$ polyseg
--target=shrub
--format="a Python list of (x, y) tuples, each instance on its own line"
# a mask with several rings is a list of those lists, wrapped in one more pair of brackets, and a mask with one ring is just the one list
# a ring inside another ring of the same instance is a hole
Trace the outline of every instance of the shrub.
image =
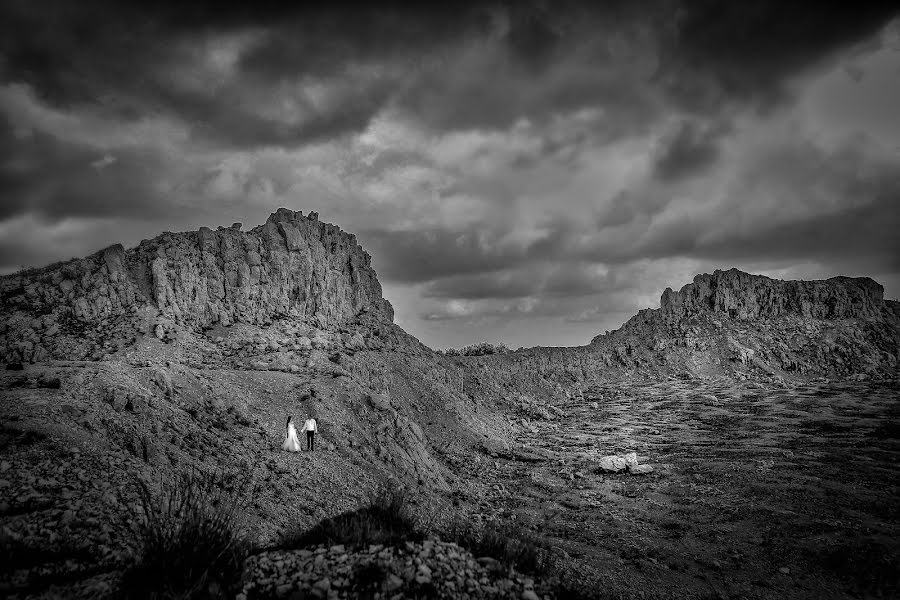
[(500, 342), (494, 344), (487, 342), (481, 342), (465, 346), (461, 348), (448, 348), (444, 350), (438, 350), (439, 353), (445, 356), (480, 356), (494, 354), (501, 354), (510, 352), (510, 350), (504, 343)]
[(346, 512), (322, 521), (309, 530), (288, 533), (281, 540), (277, 547), (284, 549), (295, 549), (323, 544), (328, 545), (343, 544), (350, 547), (360, 547), (372, 544), (394, 544), (405, 541), (421, 541), (424, 536), (414, 515), (406, 491), (399, 489), (389, 489), (385, 487), (378, 490), (371, 496), (367, 504), (355, 510)]
[(161, 483), (156, 494), (144, 480), (136, 480), (140, 509), (133, 514), (139, 548), (137, 560), (125, 573), (122, 580), (122, 596), (131, 599), (217, 598), (232, 595), (245, 558), (250, 549), (243, 520), (243, 512), (252, 501), (256, 488), (250, 481), (225, 473), (206, 473), (196, 470)]

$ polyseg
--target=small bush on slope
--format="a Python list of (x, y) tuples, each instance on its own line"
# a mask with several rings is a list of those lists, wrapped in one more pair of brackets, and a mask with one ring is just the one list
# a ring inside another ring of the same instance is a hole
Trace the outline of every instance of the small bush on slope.
[(138, 559), (124, 574), (121, 586), (122, 596), (129, 599), (156, 600), (183, 598), (199, 599), (231, 596), (250, 546), (246, 538), (242, 514), (253, 498), (255, 489), (251, 482), (232, 475), (194, 471), (161, 484), (159, 493), (154, 493), (145, 481), (137, 480), (141, 510), (134, 516), (140, 549)]
[(358, 509), (340, 514), (322, 521), (309, 530), (291, 532), (284, 536), (277, 547), (285, 549), (293, 549), (322, 544), (330, 545), (341, 544), (353, 547), (364, 546), (370, 544), (393, 544), (404, 541), (418, 541), (425, 538), (419, 530), (418, 523), (411, 509), (406, 492), (384, 488), (373, 494), (368, 504)]

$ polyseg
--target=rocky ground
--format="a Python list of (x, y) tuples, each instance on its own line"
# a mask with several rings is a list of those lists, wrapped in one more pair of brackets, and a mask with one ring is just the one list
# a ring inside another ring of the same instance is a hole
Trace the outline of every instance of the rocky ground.
[(245, 583), (236, 600), (252, 600), (256, 598), (369, 598), (373, 599), (416, 598), (537, 600), (548, 596), (540, 582), (509, 569), (504, 569), (494, 560), (488, 557), (477, 558), (454, 543), (428, 540), (419, 543), (407, 542), (401, 547), (378, 545), (352, 550), (340, 545), (328, 547), (323, 546), (287, 552), (267, 552), (250, 558), (244, 573)]
[[(726, 377), (608, 382), (539, 402), (523, 395), (468, 403), (464, 392), (447, 406), (445, 396), (430, 400), (428, 392), (441, 384), (437, 372), (414, 380), (405, 370), (421, 368), (420, 357), (347, 356), (347, 376), (306, 366), (299, 372), (198, 368), (164, 360), (174, 348), (149, 335), (117, 361), (56, 363), (3, 372), (0, 529), (6, 566), (0, 584), (13, 597), (86, 597), (110, 593), (122, 568), (136, 549), (130, 524), (137, 507), (130, 482), (136, 475), (154, 480), (190, 467), (242, 469), (262, 486), (250, 514), (259, 544), (270, 544), (283, 530), (300, 528), (359, 505), (377, 482), (394, 475), (474, 522), (513, 523), (548, 540), (573, 574), (615, 598), (722, 597), (736, 598), (889, 596), (897, 592), (900, 561), (900, 472), (900, 384), (895, 379), (875, 382), (749, 382)], [(297, 454), (280, 453), (284, 414), (317, 409), (323, 429), (319, 452)], [(525, 591), (523, 577), (476, 574), (479, 593), (462, 585), (475, 597), (512, 597)], [(343, 568), (392, 552), (390, 573), (404, 582), (386, 599), (408, 589), (402, 565), (414, 558), (401, 547), (349, 555)], [(633, 452), (654, 471), (645, 475), (605, 472), (601, 458)], [(259, 555), (247, 573), (247, 598), (267, 587), (252, 574), (278, 564)], [(307, 578), (277, 584), (313, 587), (330, 571), (303, 562)], [(390, 392), (372, 394), (363, 360), (389, 380)], [(351, 576), (334, 579), (333, 595), (351, 591)], [(412, 409), (400, 383), (419, 389), (420, 402)], [(463, 410), (469, 410), (471, 436), (458, 435)], [(446, 367), (446, 386), (455, 388), (451, 366)], [(470, 563), (475, 557), (460, 555), (451, 559)]]
[[(549, 407), (553, 419), (520, 418), (520, 439), (526, 458), (502, 455), (459, 464), (473, 479), (495, 482), (479, 508), (483, 519), (512, 520), (545, 535), (603, 588), (629, 597), (830, 598), (895, 596), (900, 590), (900, 392), (900, 381), (791, 383), (772, 386), (721, 378), (609, 384), (586, 389), (584, 396)], [(655, 468), (651, 474), (608, 473), (598, 466), (603, 455), (637, 452), (641, 461)]]
[[(281, 554), (265, 551), (282, 536), (357, 507), (380, 485), (409, 488), (432, 520), (459, 518), (475, 524), (510, 524), (547, 542), (570, 580), (591, 585), (601, 598), (809, 598), (896, 597), (900, 592), (900, 382), (900, 303), (884, 300), (881, 286), (867, 278), (785, 283), (732, 270), (699, 276), (678, 292), (665, 291), (660, 308), (643, 310), (618, 329), (577, 348), (536, 348), (494, 356), (442, 357), (396, 326), (367, 255), (352, 236), (310, 215), (281, 210), (248, 233), (234, 227), (158, 236), (130, 250), (115, 246), (85, 258), (0, 277), (0, 449), (0, 595), (16, 598), (109, 597), (137, 551), (138, 479), (157, 489), (190, 470), (238, 473), (258, 489), (245, 514), (257, 550), (244, 573), (244, 597), (352, 597), (363, 589), (385, 597), (542, 597), (550, 588), (438, 540), (380, 548), (322, 548)], [(313, 414), (320, 424), (317, 452), (292, 454), (280, 451), (288, 414), (299, 420)]]

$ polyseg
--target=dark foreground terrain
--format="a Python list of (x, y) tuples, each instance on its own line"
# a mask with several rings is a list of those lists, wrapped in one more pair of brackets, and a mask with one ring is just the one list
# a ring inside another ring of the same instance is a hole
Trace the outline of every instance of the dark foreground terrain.
[[(476, 460), (465, 467), (474, 479), (498, 482), (482, 507), (485, 518), (511, 519), (544, 535), (574, 558), (583, 577), (596, 579), (598, 589), (629, 597), (832, 598), (855, 597), (897, 597), (900, 586), (900, 383), (828, 383), (769, 386), (716, 379), (607, 385), (586, 390), (584, 399), (558, 404), (563, 416), (554, 421), (523, 427), (523, 445), (547, 456), (546, 460), (528, 463), (504, 458)], [(637, 451), (641, 462), (655, 467), (650, 475), (604, 474), (595, 467), (600, 455)]]
[[(483, 406), (480, 416), (517, 441), (513, 445), (458, 443), (428, 447), (447, 473), (445, 490), (425, 482), (415, 487), (417, 511), (459, 515), (477, 526), (510, 527), (547, 543), (566, 576), (610, 598), (802, 598), (897, 597), (900, 577), (900, 382), (761, 383), (715, 378), (649, 382), (621, 382), (591, 386), (582, 396), (546, 405), (551, 419), (519, 417), (518, 406)], [(242, 466), (261, 485), (247, 512), (259, 549), (273, 544), (283, 532), (311, 527), (320, 519), (359, 507), (380, 476), (364, 459), (378, 440), (363, 441), (368, 449), (344, 447), (327, 416), (321, 451), (312, 455), (280, 453), (280, 418), (293, 376), (278, 373), (246, 374), (177, 370), (172, 401), (162, 396), (149, 407), (117, 410), (72, 392), (73, 384), (109, 376), (90, 364), (6, 373), (0, 472), (4, 592), (17, 597), (115, 596), (118, 576), (140, 550), (129, 524), (137, 502), (129, 483), (136, 473), (151, 479), (194, 466)], [(597, 465), (602, 456), (637, 451), (640, 462), (655, 468), (651, 474), (605, 473)], [(346, 409), (337, 399), (348, 378), (327, 376), (315, 383), (336, 416)], [(417, 415), (432, 431), (459, 426), (437, 406), (422, 405)], [(146, 418), (146, 433), (129, 442), (123, 421)], [(280, 574), (287, 583), (300, 575), (292, 570)], [(156, 412), (169, 415), (168, 422), (152, 418)], [(194, 391), (182, 382), (196, 380)]]

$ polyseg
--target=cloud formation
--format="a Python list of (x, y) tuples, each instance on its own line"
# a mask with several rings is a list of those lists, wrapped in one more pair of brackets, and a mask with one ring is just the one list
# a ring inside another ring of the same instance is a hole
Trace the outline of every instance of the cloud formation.
[(656, 305), (661, 289), (680, 286), (700, 270), (734, 266), (784, 276), (872, 275), (883, 279), (891, 296), (900, 292), (898, 183), (900, 179), (900, 83), (900, 21), (891, 2), (846, 6), (808, 2), (727, 4), (702, 1), (456, 3), (438, 10), (395, 3), (301, 7), (296, 2), (222, 3), (41, 2), (9, 1), (0, 10), (0, 268), (4, 271), (85, 254), (117, 241), (132, 243), (166, 229), (261, 221), (279, 205), (312, 212), (357, 234), (370, 253), (401, 323), (430, 345), (456, 345), (489, 338), (515, 345), (585, 343), (601, 328), (614, 328), (639, 308)]

